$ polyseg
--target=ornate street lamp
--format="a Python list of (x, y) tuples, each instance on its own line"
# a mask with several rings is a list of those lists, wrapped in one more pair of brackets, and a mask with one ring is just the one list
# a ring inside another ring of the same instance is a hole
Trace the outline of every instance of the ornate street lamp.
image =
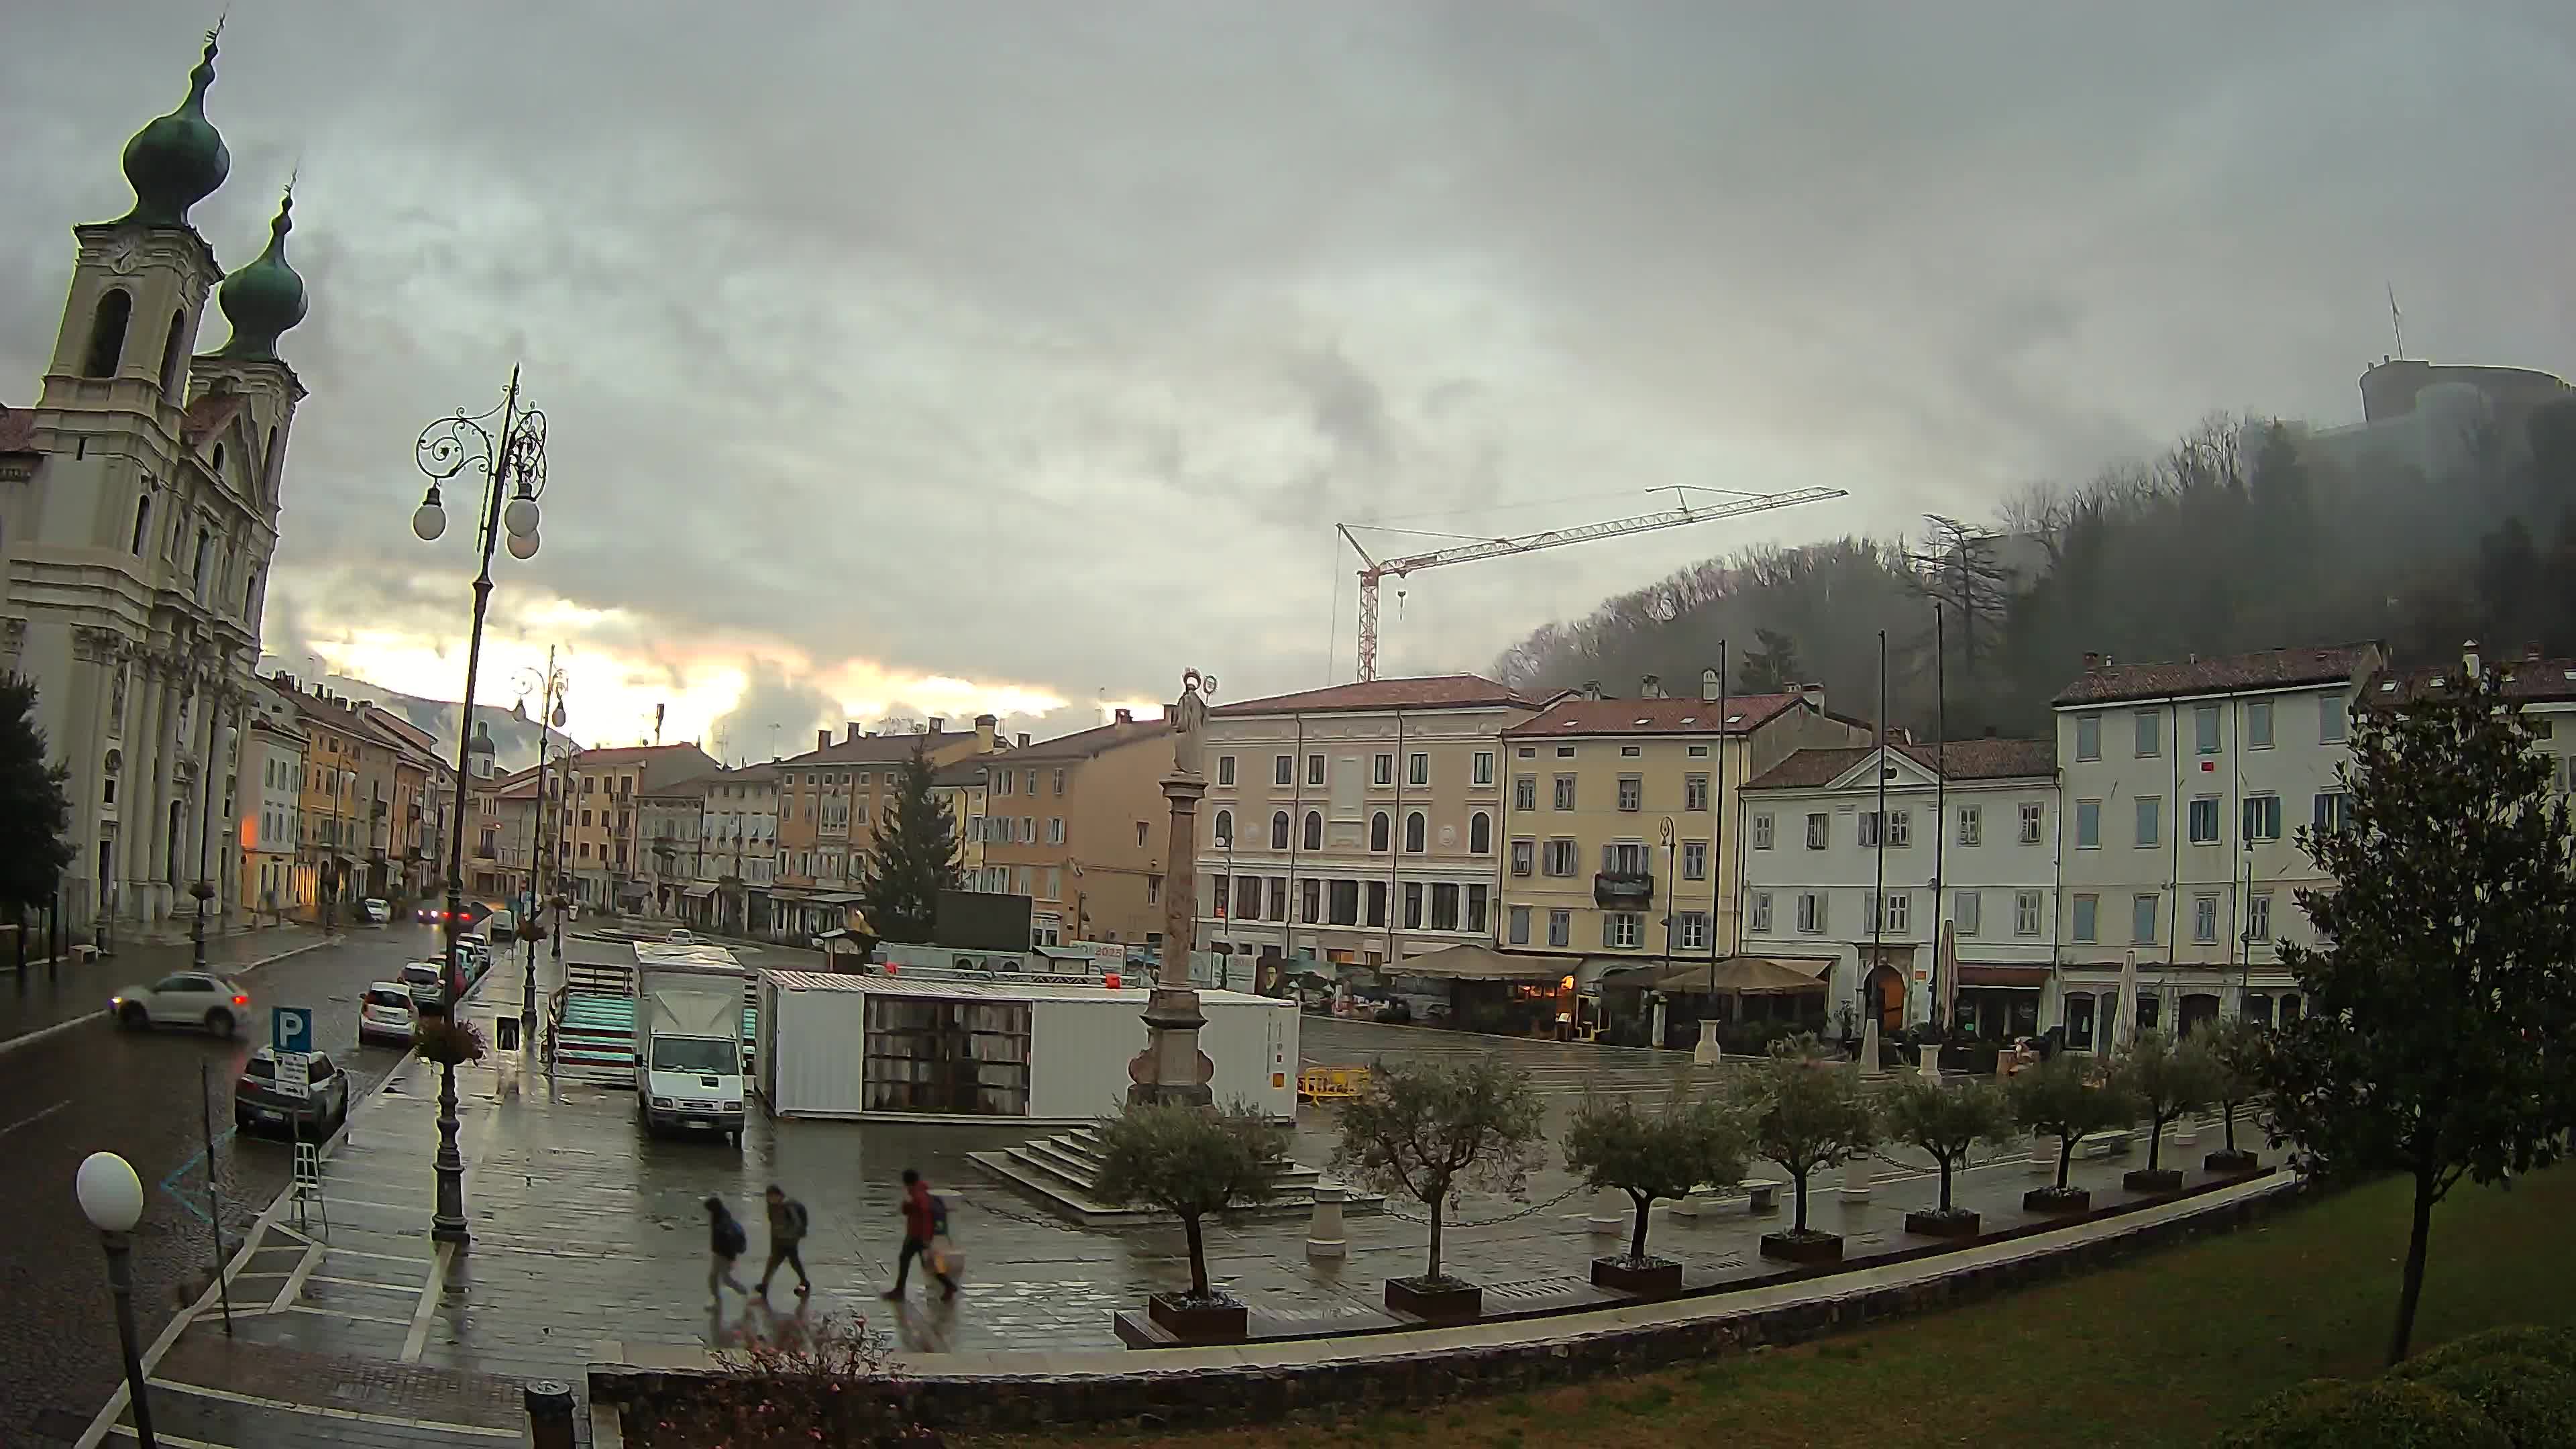
[[(450, 831), (445, 929), (444, 1005), (453, 1022), (465, 986), (458, 942), (463, 916), (463, 823), (467, 816), (472, 712), (479, 669), (479, 654), (492, 588), (492, 556), (505, 534), (509, 555), (525, 561), (538, 551), (539, 499), (546, 485), (546, 417), (542, 411), (520, 405), (519, 370), (514, 368), (501, 405), (480, 415), (456, 414), (425, 427), (416, 444), (416, 463), (431, 481), (411, 523), (422, 542), (434, 542), (444, 533), (446, 520), (439, 485), (472, 470), (484, 476), (484, 494), (477, 512), (479, 571), (473, 583), (473, 608), (456, 768), (455, 830)], [(463, 1164), (459, 1148), (454, 1063), (442, 1064), (433, 1239), (461, 1244), (470, 1241), (463, 1206)]]

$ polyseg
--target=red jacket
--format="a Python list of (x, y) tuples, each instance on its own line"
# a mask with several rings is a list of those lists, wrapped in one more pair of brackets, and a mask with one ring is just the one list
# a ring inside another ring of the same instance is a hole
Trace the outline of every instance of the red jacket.
[(926, 1243), (933, 1237), (933, 1212), (930, 1193), (926, 1183), (915, 1181), (908, 1189), (902, 1205), (906, 1237)]

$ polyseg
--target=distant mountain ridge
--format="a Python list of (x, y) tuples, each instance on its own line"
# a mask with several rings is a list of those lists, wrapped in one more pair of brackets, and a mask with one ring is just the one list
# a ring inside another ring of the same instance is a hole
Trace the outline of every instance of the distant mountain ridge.
[[(317, 679), (296, 675), (297, 682), (308, 690), (317, 684), (352, 702), (371, 701), (438, 740), (441, 758), (452, 762), (459, 744), (459, 703), (414, 696), (352, 677), (330, 674)], [(517, 705), (504, 709), (487, 704), (477, 707), (475, 718), (490, 727), (498, 770), (508, 774), (538, 764), (541, 739), (551, 734), (556, 755), (578, 752), (583, 746), (564, 732), (543, 730), (538, 722)], [(287, 671), (282, 660), (263, 656), (258, 667), (264, 676)]]

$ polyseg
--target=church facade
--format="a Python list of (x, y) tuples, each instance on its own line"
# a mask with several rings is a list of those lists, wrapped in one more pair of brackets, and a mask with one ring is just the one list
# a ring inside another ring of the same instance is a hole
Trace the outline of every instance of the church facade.
[[(76, 856), (61, 885), (63, 919), (76, 926), (153, 925), (195, 909), (192, 896), (227, 914), (246, 898), (241, 861), (260, 809), (260, 783), (239, 768), (252, 708), (261, 614), (277, 529), (288, 437), (305, 390), (276, 344), (306, 314), (305, 286), (285, 258), (292, 194), (282, 201), (260, 257), (227, 276), (187, 213), (225, 181), (231, 160), (205, 109), (217, 48), (210, 35), (184, 101), (133, 136), (121, 158), (136, 204), (117, 220), (76, 226), (71, 279), (59, 334), (34, 407), (0, 410), (0, 670), (32, 679), (38, 689), (38, 725), (67, 772)], [(210, 301), (222, 310), (230, 334), (219, 348), (197, 350)]]

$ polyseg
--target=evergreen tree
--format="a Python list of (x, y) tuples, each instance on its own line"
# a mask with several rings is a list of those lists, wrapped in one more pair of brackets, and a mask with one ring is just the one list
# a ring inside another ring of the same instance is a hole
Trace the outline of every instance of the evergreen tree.
[(939, 891), (955, 886), (962, 858), (954, 821), (933, 794), (933, 768), (925, 749), (917, 748), (904, 765), (859, 890), (870, 929), (884, 942), (925, 943), (934, 939)]
[(2405, 1357), (2425, 1270), (2432, 1210), (2463, 1177), (2490, 1184), (2555, 1162), (2576, 1119), (2576, 1057), (2568, 1049), (2576, 1008), (2576, 834), (2530, 723), (2505, 706), (2499, 678), (2485, 670), (2480, 678), (2452, 672), (2440, 688), (2355, 716), (2344, 782), (2352, 800), (2349, 823), (2323, 831), (2301, 828), (2299, 843), (2335, 887), (2298, 893), (2322, 946), (2283, 945), (2280, 956), (2307, 995), (2307, 1016), (2281, 1032), (2254, 1066), (2269, 1094), (2269, 1134), (2292, 1145), (2303, 1166), (2345, 1174), (2397, 1172), (2413, 1179), (2411, 1230), (2388, 1361)]
[(0, 903), (13, 917), (26, 908), (53, 899), (62, 872), (70, 865), (74, 850), (67, 837), (72, 810), (65, 789), (67, 768), (48, 764), (48, 745), (34, 718), (37, 692), (32, 680), (0, 676)]
[(1747, 652), (1739, 664), (1736, 691), (1747, 694), (1783, 693), (1798, 682), (1799, 666), (1794, 641), (1784, 633), (1770, 629), (1758, 629), (1757, 647)]

